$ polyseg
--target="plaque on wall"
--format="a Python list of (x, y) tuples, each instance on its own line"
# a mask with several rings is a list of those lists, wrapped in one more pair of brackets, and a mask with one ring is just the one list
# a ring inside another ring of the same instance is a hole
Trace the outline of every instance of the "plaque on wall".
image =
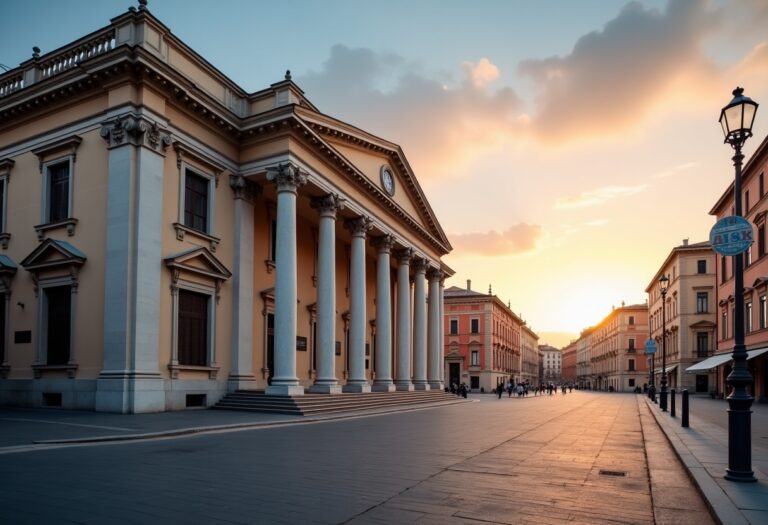
[(31, 330), (24, 331), (14, 331), (14, 344), (22, 344), (31, 343)]
[(299, 351), (307, 351), (307, 338), (302, 336), (297, 336), (296, 341), (296, 350)]

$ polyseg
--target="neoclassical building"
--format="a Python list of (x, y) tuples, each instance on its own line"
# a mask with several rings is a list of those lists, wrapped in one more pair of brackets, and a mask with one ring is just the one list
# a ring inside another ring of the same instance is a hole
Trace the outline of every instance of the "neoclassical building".
[(446, 379), (448, 383), (465, 383), (473, 390), (491, 391), (500, 383), (524, 381), (523, 369), (524, 363), (522, 346), (533, 337), (537, 337), (511, 309), (509, 304), (505, 304), (489, 289), (488, 294), (473, 291), (469, 279), (466, 288), (452, 286), (444, 290), (445, 316), (445, 343)]
[(622, 392), (631, 392), (637, 387), (641, 387), (648, 382), (648, 359), (644, 352), (644, 346), (649, 336), (648, 309), (647, 304), (626, 305), (622, 303), (621, 307), (615, 308), (599, 323), (581, 335), (588, 339), (590, 358), (590, 377), (589, 382), (594, 390), (611, 390)]
[(443, 389), (442, 293), (444, 278), (453, 272), (440, 261), (452, 248), (400, 146), (324, 114), (313, 105), (289, 75), (259, 92), (247, 93), (184, 43), (148, 11), (144, 0), (103, 27), (50, 53), (34, 49), (33, 57), (0, 76), (0, 285), (0, 304), (0, 404), (56, 406), (126, 413), (159, 411), (212, 405), (227, 391), (264, 388), (268, 394), (288, 394)]

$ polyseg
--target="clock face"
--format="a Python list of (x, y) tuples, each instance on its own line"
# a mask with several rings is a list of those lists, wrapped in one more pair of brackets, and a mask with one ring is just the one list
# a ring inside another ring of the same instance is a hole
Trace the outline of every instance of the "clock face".
[(390, 196), (394, 195), (395, 191), (395, 186), (394, 177), (391, 171), (388, 167), (382, 167), (381, 172), (381, 179), (382, 185), (385, 190)]

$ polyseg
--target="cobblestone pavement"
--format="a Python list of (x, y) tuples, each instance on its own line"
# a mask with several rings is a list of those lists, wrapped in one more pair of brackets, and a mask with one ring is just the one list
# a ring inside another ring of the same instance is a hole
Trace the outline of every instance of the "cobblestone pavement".
[[(480, 523), (530, 524), (711, 523), (708, 513), (644, 405), (633, 395), (576, 392), (564, 395), (517, 399), (476, 396), (479, 402), (367, 417), (125, 443), (84, 445), (0, 455), (0, 505), (3, 523)], [(647, 457), (645, 443), (652, 443)]]

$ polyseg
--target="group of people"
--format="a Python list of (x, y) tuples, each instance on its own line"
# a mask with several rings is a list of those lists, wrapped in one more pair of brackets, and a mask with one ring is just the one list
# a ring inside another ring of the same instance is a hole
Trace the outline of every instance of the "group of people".
[[(544, 395), (545, 392), (551, 395), (558, 392), (558, 388), (559, 387), (551, 383), (534, 386), (527, 383), (518, 383), (517, 385), (513, 385), (510, 381), (506, 383), (499, 383), (494, 391), (500, 399), (504, 392), (507, 392), (509, 398), (512, 396), (513, 392), (517, 394), (518, 397), (526, 397), (531, 391), (537, 397), (539, 394)], [(563, 395), (573, 390), (573, 385), (561, 384), (559, 388)]]
[(452, 382), (449, 388), (450, 393), (460, 396), (464, 398), (467, 398), (468, 389), (467, 385), (463, 382), (459, 385), (454, 382)]

